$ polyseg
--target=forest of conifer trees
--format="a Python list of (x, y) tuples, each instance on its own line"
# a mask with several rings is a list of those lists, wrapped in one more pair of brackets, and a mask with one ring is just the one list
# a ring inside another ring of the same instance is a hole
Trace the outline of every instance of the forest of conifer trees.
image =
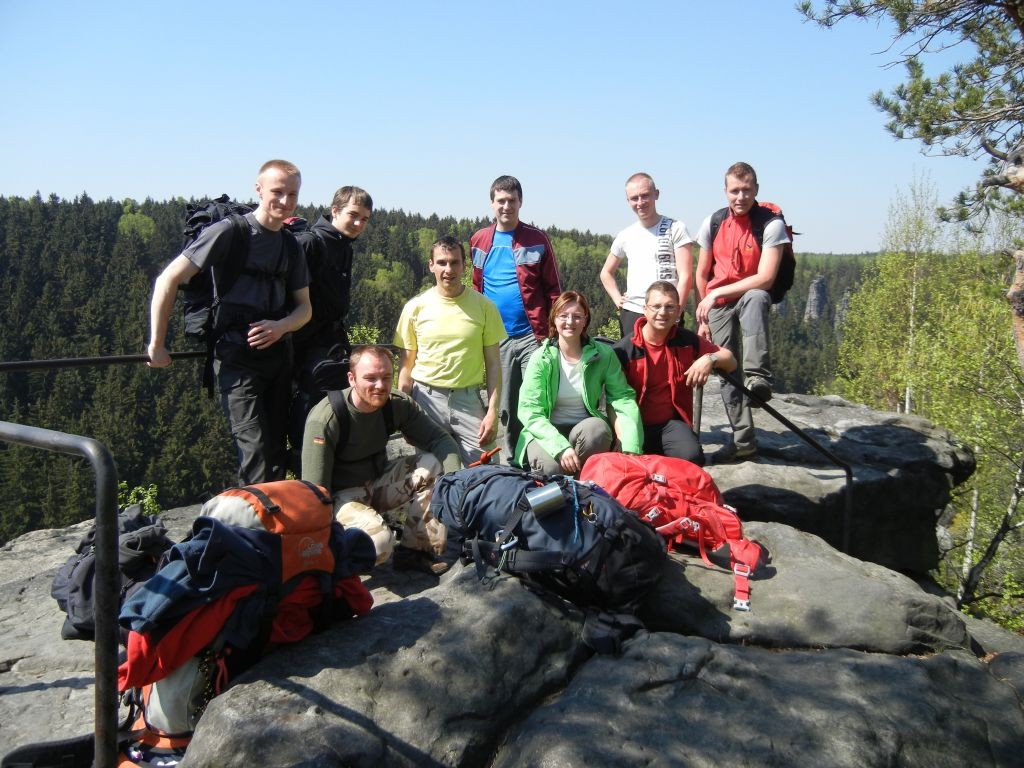
[[(94, 201), (84, 194), (74, 200), (0, 197), (0, 361), (143, 354), (148, 331), (148, 310), (153, 278), (180, 249), (186, 201)], [(107, 444), (114, 456), (120, 477), (129, 487), (155, 485), (164, 508), (195, 502), (234, 483), (235, 461), (219, 405), (200, 389), (200, 362), (181, 359), (167, 369), (155, 372), (143, 364), (119, 365), (0, 374), (0, 419), (88, 436)], [(379, 210), (356, 245), (350, 325), (358, 326), (361, 339), (389, 342), (403, 302), (432, 282), (425, 266), (429, 245), (440, 235), (451, 234), (465, 241), (484, 221)], [(827, 386), (836, 365), (835, 311), (843, 292), (856, 288), (866, 258), (800, 254), (797, 241), (798, 264), (795, 285), (772, 319), (772, 340), (780, 391), (807, 392)], [(93, 515), (94, 483), (89, 466), (82, 460), (0, 443), (0, 543), (35, 528), (64, 526)], [(611, 236), (549, 228), (564, 286), (579, 290), (593, 300), (594, 326), (606, 333), (617, 324), (613, 308), (597, 277), (611, 244)], [(803, 321), (808, 285), (816, 275), (824, 275), (831, 303), (820, 319)], [(172, 322), (169, 348), (181, 349), (179, 312)], [(306, 207), (298, 213), (312, 221), (320, 211)]]

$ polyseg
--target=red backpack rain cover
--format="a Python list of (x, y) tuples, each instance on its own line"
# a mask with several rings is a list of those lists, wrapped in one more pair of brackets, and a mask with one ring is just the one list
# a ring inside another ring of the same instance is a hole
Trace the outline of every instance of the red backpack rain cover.
[(579, 479), (597, 484), (628, 509), (652, 524), (671, 546), (694, 545), (707, 565), (713, 565), (707, 555), (728, 544), (729, 564), (737, 578), (734, 608), (749, 611), (749, 586), (746, 578), (767, 561), (767, 552), (762, 546), (743, 537), (742, 524), (734, 509), (725, 505), (721, 494), (710, 475), (693, 463), (684, 460), (656, 455), (633, 455), (609, 452), (590, 456), (582, 470)]

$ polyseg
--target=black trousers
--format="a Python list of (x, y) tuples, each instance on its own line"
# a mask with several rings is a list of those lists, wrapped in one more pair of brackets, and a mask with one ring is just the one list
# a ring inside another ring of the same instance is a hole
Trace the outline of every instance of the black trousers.
[(643, 449), (645, 454), (654, 454), (683, 459), (703, 467), (705, 463), (704, 454), (698, 438), (689, 424), (680, 419), (672, 419), (660, 424), (644, 425), (644, 442)]

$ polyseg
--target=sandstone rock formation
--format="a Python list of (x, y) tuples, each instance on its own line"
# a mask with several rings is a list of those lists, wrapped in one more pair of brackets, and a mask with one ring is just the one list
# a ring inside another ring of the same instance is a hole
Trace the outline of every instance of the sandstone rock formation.
[(807, 301), (805, 307), (803, 319), (805, 323), (818, 320), (827, 316), (829, 309), (829, 300), (826, 281), (824, 275), (817, 275), (809, 285)]
[[(805, 526), (834, 539), (841, 516), (842, 475), (758, 413), (762, 452), (756, 461), (712, 469), (718, 482), (748, 520), (746, 533), (769, 547), (773, 562), (752, 584), (752, 612), (731, 610), (732, 576), (690, 555), (672, 555), (661, 585), (642, 610), (646, 628), (616, 657), (577, 658), (581, 614), (570, 606), (542, 598), (507, 576), (482, 585), (472, 567), (457, 567), (437, 584), (428, 577), (380, 567), (366, 579), (377, 603), (371, 613), (269, 655), (208, 706), (186, 758), (185, 766), (537, 766), (541, 765), (1014, 766), (1024, 751), (1024, 638), (967, 618), (896, 571), (840, 552)], [(50, 580), (83, 531), (34, 531), (0, 550), (0, 755), (20, 744), (89, 732), (92, 718), (92, 644), (59, 640), (61, 617), (49, 595)], [(972, 466), (970, 454), (928, 422), (873, 412), (838, 400), (776, 395), (772, 403), (855, 467), (854, 541), (877, 560), (898, 559), (884, 538), (934, 533), (935, 511)], [(713, 392), (705, 395), (704, 438), (710, 450), (725, 437)], [(197, 507), (167, 512), (165, 522), (177, 537), (186, 530)], [(924, 564), (921, 551), (908, 560)]]
[[(877, 412), (833, 396), (776, 395), (769, 404), (852, 468), (853, 513), (850, 522), (850, 554), (904, 572), (925, 573), (935, 567), (938, 555), (935, 528), (938, 515), (949, 501), (951, 488), (967, 479), (974, 470), (974, 455), (944, 430), (919, 417)], [(744, 519), (782, 522), (820, 536), (837, 548), (842, 547), (845, 506), (845, 473), (765, 412), (754, 410), (759, 449), (756, 460), (708, 468), (729, 502)], [(702, 442), (709, 453), (732, 438), (731, 432), (714, 382), (704, 388)]]

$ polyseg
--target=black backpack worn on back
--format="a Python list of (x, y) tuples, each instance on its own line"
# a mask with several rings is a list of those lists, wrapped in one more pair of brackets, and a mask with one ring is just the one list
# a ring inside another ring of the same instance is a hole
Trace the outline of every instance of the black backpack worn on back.
[[(144, 515), (140, 504), (133, 504), (118, 513), (118, 553), (120, 581), (119, 605), (133, 587), (146, 581), (157, 571), (161, 556), (173, 546), (174, 542), (166, 535), (167, 531), (160, 518)], [(51, 595), (67, 615), (61, 633), (63, 639), (93, 639), (95, 633), (94, 584), (96, 567), (94, 546), (96, 531), (94, 526), (80, 541), (76, 548), (76, 554), (72, 555), (57, 572), (51, 587)]]
[(213, 200), (188, 205), (183, 236), (183, 250), (193, 243), (208, 226), (224, 219), (230, 219), (233, 225), (233, 239), (227, 255), (220, 264), (199, 272), (180, 288), (183, 300), (184, 330), (186, 337), (205, 344), (207, 353), (202, 380), (208, 395), (213, 396), (213, 358), (215, 342), (229, 328), (246, 326), (249, 322), (259, 319), (278, 319), (288, 313), (284, 306), (276, 317), (253, 317), (250, 309), (237, 306), (223, 301), (242, 274), (268, 282), (285, 280), (291, 260), (303, 258), (298, 242), (290, 232), (284, 231), (282, 251), (272, 272), (248, 267), (248, 259), (251, 234), (245, 215), (252, 212), (253, 208), (230, 200), (226, 194)]
[(597, 652), (614, 652), (641, 624), (633, 615), (660, 580), (666, 557), (665, 543), (650, 525), (636, 517), (598, 488), (563, 476), (543, 477), (505, 466), (484, 465), (446, 474), (437, 480), (430, 507), (431, 514), (448, 528), (449, 538), (463, 540), (463, 560), (475, 562), (482, 578), (489, 567), (525, 578), (586, 610), (583, 641)]
[[(795, 257), (792, 241), (795, 234), (792, 227), (786, 223), (781, 208), (774, 203), (766, 202), (756, 202), (749, 212), (753, 234), (759, 248), (763, 249), (763, 237), (766, 226), (775, 219), (781, 219), (790, 239), (789, 243), (783, 244), (781, 257), (775, 280), (768, 291), (773, 304), (781, 302), (793, 284), (795, 276)], [(710, 241), (712, 248), (721, 225), (729, 215), (729, 208), (721, 208), (712, 215), (710, 223)], [(710, 263), (707, 270), (712, 274), (712, 267)]]
[(206, 227), (225, 218), (230, 218), (234, 225), (234, 237), (227, 260), (220, 268), (202, 271), (192, 277), (188, 283), (181, 287), (184, 312), (184, 329), (186, 337), (201, 342), (212, 343), (215, 339), (215, 331), (220, 298), (228, 293), (236, 280), (243, 272), (248, 251), (249, 231), (243, 216), (252, 211), (251, 207), (231, 201), (226, 194), (216, 199), (187, 206), (182, 251), (192, 244)]

